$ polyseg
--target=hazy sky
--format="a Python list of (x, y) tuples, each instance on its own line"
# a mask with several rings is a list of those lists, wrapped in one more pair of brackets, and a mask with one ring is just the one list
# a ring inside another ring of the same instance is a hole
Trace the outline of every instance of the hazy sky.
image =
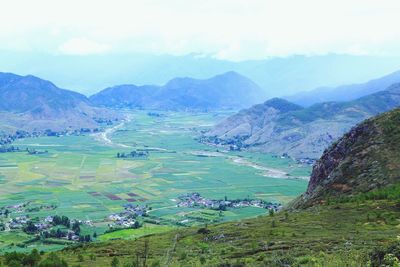
[(356, 54), (399, 54), (400, 40), (400, 0), (231, 0), (114, 0), (110, 1), (92, 0), (8, 0), (1, 0), (0, 29), (0, 49), (37, 52), (47, 52), (55, 54), (90, 54), (139, 52), (180, 55), (191, 53), (198, 53), (231, 60), (256, 59), (272, 56), (284, 56), (294, 54), (322, 54), (330, 52)]

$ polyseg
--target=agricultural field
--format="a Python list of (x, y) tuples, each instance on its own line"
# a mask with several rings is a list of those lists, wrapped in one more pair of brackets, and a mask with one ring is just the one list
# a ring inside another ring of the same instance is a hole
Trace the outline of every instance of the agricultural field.
[[(268, 210), (255, 207), (247, 207), (230, 209), (219, 212), (214, 210), (191, 207), (177, 207), (177, 199), (180, 195), (195, 192), (206, 198), (213, 199), (258, 199), (285, 204), (304, 191), (311, 168), (297, 164), (293, 160), (259, 153), (235, 151), (226, 151), (221, 148), (207, 146), (196, 141), (197, 136), (229, 113), (199, 113), (167, 112), (150, 114), (146, 111), (132, 111), (127, 114), (129, 119), (100, 133), (77, 136), (45, 137), (21, 139), (14, 143), (22, 151), (0, 154), (0, 207), (6, 207), (25, 203), (26, 207), (10, 214), (10, 218), (27, 215), (32, 218), (58, 215), (91, 222), (82, 226), (82, 232), (91, 235), (96, 232), (100, 241), (116, 238), (134, 238), (145, 234), (160, 232), (179, 227), (247, 218), (267, 214)], [(44, 243), (35, 239), (19, 230), (8, 229), (0, 232), (0, 252), (18, 249), (31, 249), (35, 247), (45, 250), (54, 250), (68, 244), (62, 242)], [(149, 216), (143, 219), (143, 227), (138, 229), (128, 229), (104, 234), (108, 229), (110, 221), (107, 216), (123, 211), (126, 204), (147, 206)], [(146, 157), (116, 157), (120, 154), (128, 154), (132, 151), (146, 151)], [(26, 153), (27, 148), (39, 153)]]

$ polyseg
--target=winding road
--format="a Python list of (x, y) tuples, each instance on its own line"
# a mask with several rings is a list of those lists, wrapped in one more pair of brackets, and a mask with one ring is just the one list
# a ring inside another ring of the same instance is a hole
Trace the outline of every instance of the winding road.
[(99, 141), (108, 146), (118, 147), (127, 148), (133, 148), (133, 146), (126, 145), (121, 143), (116, 143), (111, 140), (110, 137), (113, 133), (119, 129), (124, 127), (124, 125), (132, 120), (132, 117), (128, 116), (127, 119), (115, 126), (110, 128), (105, 129), (105, 131), (98, 133), (93, 134), (93, 136), (95, 139), (95, 140)]

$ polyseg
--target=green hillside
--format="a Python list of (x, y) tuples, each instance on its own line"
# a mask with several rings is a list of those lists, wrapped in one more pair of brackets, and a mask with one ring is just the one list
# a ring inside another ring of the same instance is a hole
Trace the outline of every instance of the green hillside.
[(399, 232), (399, 216), (400, 198), (394, 199), (370, 200), (337, 204), (333, 203), (295, 212), (281, 212), (272, 216), (215, 225), (204, 228), (199, 227), (153, 235), (133, 240), (115, 240), (104, 243), (96, 243), (67, 249), (56, 254), (72, 265), (89, 266), (109, 266), (114, 258), (118, 258), (121, 266), (136, 266), (138, 260), (142, 267), (146, 257), (148, 266), (365, 266), (370, 259), (370, 254), (377, 248), (384, 248), (397, 240)]

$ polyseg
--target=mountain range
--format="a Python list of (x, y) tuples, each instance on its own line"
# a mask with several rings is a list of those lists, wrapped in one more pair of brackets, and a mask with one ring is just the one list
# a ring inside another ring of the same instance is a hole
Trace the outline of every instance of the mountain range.
[(306, 107), (318, 103), (330, 101), (348, 101), (356, 99), (382, 90), (382, 88), (386, 88), (395, 83), (400, 83), (400, 71), (394, 72), (379, 78), (371, 80), (365, 83), (353, 84), (348, 85), (344, 85), (337, 87), (324, 87), (318, 88), (314, 90), (299, 93), (292, 96), (284, 97), (288, 100), (292, 102)]
[[(244, 108), (252, 105), (265, 98), (264, 91), (256, 84), (246, 77), (232, 71), (208, 79), (176, 78), (162, 86), (150, 85), (143, 86), (129, 85), (121, 85), (107, 88), (88, 98), (82, 94), (59, 88), (50, 82), (31, 75), (23, 76), (7, 73), (0, 73), (0, 98), (1, 130), (6, 133), (21, 130), (40, 132), (49, 129), (54, 131), (75, 130), (84, 128), (95, 129), (103, 122), (117, 120), (122, 118), (114, 108), (138, 108), (162, 110), (201, 111)], [(370, 92), (376, 92), (350, 101), (334, 101), (319, 103), (306, 107), (278, 98), (271, 99), (262, 104), (245, 109), (221, 122), (203, 136), (201, 140), (209, 144), (226, 145), (233, 149), (247, 149), (278, 154), (285, 154), (297, 158), (318, 158), (326, 147), (357, 123), (367, 118), (394, 108), (400, 105), (400, 85), (396, 84), (384, 90), (386, 85), (400, 78), (400, 72), (396, 72), (364, 84), (339, 87), (337, 95), (343, 99), (350, 98)]]
[(0, 97), (1, 129), (4, 131), (15, 132), (16, 130), (37, 131), (43, 131), (49, 129), (54, 131), (65, 130), (75, 130), (83, 128), (97, 128), (99, 120), (107, 120), (119, 118), (114, 112), (102, 108), (94, 107), (86, 96), (75, 92), (59, 88), (50, 82), (31, 75), (23, 76), (17, 75), (10, 73), (0, 73)]
[(392, 71), (400, 68), (400, 61), (398, 57), (388, 56), (342, 55), (338, 54), (278, 57), (255, 60), (249, 60), (237, 62), (215, 58), (211, 55), (191, 54), (183, 56), (139, 54), (141, 53), (90, 55), (73, 55), (51, 54), (46, 53), (38, 54), (20, 52), (0, 51), (0, 70), (6, 70), (13, 73), (30, 74), (40, 77), (45, 77), (63, 88), (71, 88), (87, 95), (95, 93), (101, 88), (105, 88), (120, 84), (133, 84), (142, 85), (149, 84), (162, 85), (176, 77), (192, 77), (198, 79), (204, 79), (229, 71), (235, 71), (249, 78), (255, 82), (268, 94), (268, 98), (286, 96), (324, 86), (333, 87), (351, 83), (358, 83), (382, 76)]
[(249, 79), (235, 72), (231, 71), (208, 79), (178, 78), (171, 80), (163, 86), (151, 86), (121, 85), (112, 87), (105, 89), (89, 98), (92, 103), (96, 105), (108, 107), (122, 107), (171, 110), (198, 110), (221, 109), (234, 109), (243, 108), (253, 104), (257, 103), (258, 99), (266, 97), (262, 89)]
[(283, 99), (275, 98), (241, 111), (219, 123), (202, 138), (203, 142), (219, 145), (230, 146), (232, 150), (241, 148), (278, 154), (285, 154), (297, 158), (318, 158), (329, 145), (362, 120), (400, 106), (400, 84), (395, 84), (385, 90), (347, 102), (328, 102), (316, 104), (306, 108)]

